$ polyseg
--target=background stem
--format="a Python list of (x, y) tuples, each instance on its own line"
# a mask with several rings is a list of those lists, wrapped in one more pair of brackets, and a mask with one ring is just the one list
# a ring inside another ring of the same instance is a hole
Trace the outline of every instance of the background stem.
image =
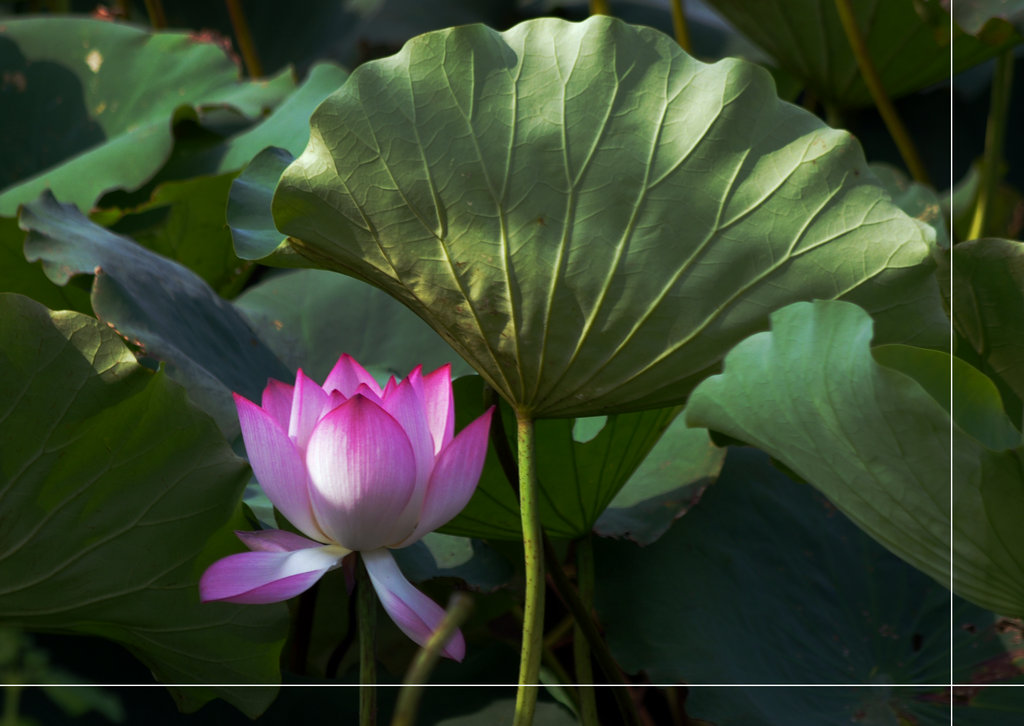
[[(593, 684), (594, 680), (591, 662), (591, 651), (582, 628), (576, 624), (573, 636), (573, 647), (576, 681), (579, 685), (579, 701), (580, 719), (583, 726), (597, 726), (599, 722)], [(580, 599), (583, 605), (588, 611), (592, 610), (594, 587), (594, 567), (591, 535), (589, 534), (576, 541), (577, 579)]]
[(515, 713), (514, 726), (529, 726), (532, 722), (536, 702), (543, 643), (544, 590), (545, 586), (544, 567), (538, 498), (538, 490), (534, 454), (534, 423), (529, 414), (517, 411), (518, 464), (520, 488), (520, 503), (525, 561), (525, 594), (522, 645)]
[(1013, 51), (1006, 51), (997, 58), (992, 82), (990, 107), (987, 122), (984, 154), (974, 213), (967, 239), (974, 239), (986, 236), (986, 226), (991, 219), (993, 203), (1000, 182), (1006, 124), (1013, 82)]
[(916, 181), (931, 185), (929, 177), (915, 147), (892, 102), (886, 93), (880, 77), (869, 55), (866, 42), (857, 24), (850, 0), (835, 0), (835, 4), (849, 44), (858, 64), (861, 74), (878, 110), (910, 173)]
[(403, 687), (399, 692), (391, 726), (413, 726), (424, 686), (432, 669), (440, 657), (445, 644), (458, 627), (466, 620), (472, 608), (473, 602), (471, 596), (464, 592), (455, 592), (449, 604), (445, 617), (426, 644), (417, 654), (403, 682)]
[(375, 726), (377, 713), (375, 655), (375, 636), (376, 602), (373, 587), (361, 557), (357, 560), (356, 577), (357, 620), (359, 631), (360, 679), (360, 695), (359, 716), (360, 726)]
[(692, 45), (686, 19), (683, 0), (671, 0), (670, 4), (672, 12), (673, 26), (675, 37), (678, 43), (687, 53), (692, 55)]
[(262, 66), (256, 51), (255, 43), (252, 37), (240, 0), (225, 0), (242, 58), (249, 76), (253, 78), (259, 78), (263, 76)]

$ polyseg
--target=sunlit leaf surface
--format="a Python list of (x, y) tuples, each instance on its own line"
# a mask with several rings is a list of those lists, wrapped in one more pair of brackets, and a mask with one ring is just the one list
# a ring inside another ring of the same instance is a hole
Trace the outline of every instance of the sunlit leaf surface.
[(759, 67), (732, 59), (705, 66), (683, 53), (672, 39), (652, 30), (598, 16), (578, 25), (548, 18), (521, 24), (503, 34), (474, 25), (419, 36), (392, 58), (365, 64), (313, 114), (310, 146), (284, 173), (274, 200), (274, 221), (311, 264), (335, 268), (384, 288), (424, 318), (514, 406), (537, 417), (591, 415), (678, 404), (737, 341), (767, 325), (767, 313), (792, 301), (816, 298), (851, 299), (877, 312), (881, 337), (943, 346), (945, 330), (929, 255), (934, 233), (898, 210), (875, 184), (853, 137), (776, 98), (769, 75)]

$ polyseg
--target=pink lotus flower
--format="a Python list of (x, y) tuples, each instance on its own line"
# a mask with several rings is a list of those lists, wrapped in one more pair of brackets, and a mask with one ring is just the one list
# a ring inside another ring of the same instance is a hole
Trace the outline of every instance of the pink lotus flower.
[[(388, 549), (408, 546), (449, 521), (465, 507), (477, 485), (485, 458), (492, 408), (454, 437), (454, 403), (449, 365), (424, 376), (418, 366), (400, 384), (392, 378), (384, 389), (351, 357), (343, 354), (321, 388), (299, 370), (294, 387), (272, 379), (264, 391), (260, 407), (235, 393), (243, 438), (254, 473), (271, 502), (304, 536), (281, 530), (236, 533), (251, 551), (229, 556), (210, 565), (199, 582), (201, 601), (221, 600), (239, 603), (267, 603), (285, 600), (303, 592), (352, 552), (359, 551), (382, 605), (401, 630), (423, 646), (441, 621), (445, 611), (405, 579)], [(461, 662), (466, 645), (459, 631), (445, 644), (444, 655)]]

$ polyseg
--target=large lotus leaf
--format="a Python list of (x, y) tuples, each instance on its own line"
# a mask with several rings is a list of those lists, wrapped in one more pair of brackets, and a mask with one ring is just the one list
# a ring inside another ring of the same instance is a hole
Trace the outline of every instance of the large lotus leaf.
[(42, 258), (47, 276), (63, 285), (75, 274), (94, 274), (92, 304), (97, 317), (115, 327), (122, 335), (141, 344), (147, 356), (167, 362), (169, 373), (188, 388), (193, 401), (215, 416), (227, 435), (237, 434), (237, 417), (230, 395), (233, 390), (257, 401), (268, 378), (288, 379), (291, 373), (255, 335), (241, 314), (229, 303), (219, 297), (192, 271), (88, 220), (73, 205), (57, 203), (47, 192), (39, 200), (21, 207), (20, 226), (29, 232), (24, 245), (26, 257), (32, 261)]
[(974, 349), (998, 376), (1020, 397), (1024, 398), (1024, 246), (1021, 242), (1002, 239), (978, 239), (959, 244), (952, 250), (953, 282), (953, 320), (958, 332), (966, 338)]
[(283, 175), (274, 200), (274, 219), (294, 249), (319, 266), (328, 266), (379, 285), (422, 316), (515, 407), (536, 417), (591, 415), (677, 404), (743, 336), (767, 326), (767, 312), (799, 299), (845, 297), (877, 311), (884, 337), (946, 343), (929, 253), (932, 231), (899, 211), (875, 183), (853, 138), (824, 126), (816, 117), (776, 98), (769, 75), (760, 67), (730, 59), (708, 66), (689, 57), (667, 35), (601, 16), (576, 24), (548, 18), (525, 22), (502, 34), (478, 25), (420, 35), (393, 57), (362, 65), (313, 115), (311, 144)]
[(48, 17), (5, 20), (0, 31), (0, 100), (5, 112), (0, 118), (0, 132), (5, 141), (0, 160), (0, 214), (13, 215), (19, 203), (29, 202), (48, 187), (60, 198), (88, 210), (103, 193), (116, 189), (137, 190), (166, 162), (173, 146), (172, 121), (183, 113), (194, 116), (203, 109), (229, 107), (246, 118), (256, 118), (279, 101), (284, 90), (295, 85), (289, 78), (241, 84), (238, 68), (220, 47), (185, 33), (150, 33), (135, 27), (89, 19)]
[[(245, 464), (232, 453), (211, 420), (186, 402), (182, 388), (140, 366), (115, 333), (93, 318), (74, 312), (52, 312), (26, 297), (0, 295), (0, 433), (4, 454), (0, 459), (0, 617), (5, 623), (31, 629), (103, 636), (126, 646), (163, 682), (177, 684), (277, 683), (277, 660), (287, 627), (284, 608), (199, 604), (197, 580), (211, 559), (238, 545), (227, 527), (247, 476)], [(178, 701), (190, 710), (217, 694), (255, 715), (273, 698), (274, 690), (215, 686), (177, 689)]]
[(299, 368), (317, 381), (323, 381), (342, 353), (351, 354), (379, 380), (386, 381), (389, 376), (404, 377), (418, 364), (429, 371), (451, 362), (453, 377), (471, 373), (472, 369), (426, 324), (398, 302), (378, 289), (363, 282), (328, 271), (314, 270), (294, 270), (275, 275), (249, 288), (235, 300), (235, 307), (245, 315), (260, 338), (293, 370)]
[[(646, 548), (607, 540), (595, 541), (596, 606), (613, 653), (627, 672), (645, 671), (652, 681), (721, 684), (846, 684), (849, 688), (736, 688), (726, 691), (690, 686), (687, 714), (719, 724), (771, 726), (839, 726), (845, 724), (949, 724), (948, 687), (951, 674), (957, 683), (1004, 682), (1020, 671), (1010, 660), (1011, 648), (997, 639), (998, 617), (956, 597), (951, 604), (949, 590), (899, 560), (869, 538), (811, 488), (794, 482), (775, 468), (764, 453), (744, 448), (730, 448), (721, 475), (697, 504), (656, 543)], [(1000, 672), (985, 671), (986, 664), (1004, 664)]]
[[(946, 584), (950, 584), (950, 434), (953, 442), (953, 587), (958, 594), (993, 611), (1016, 616), (1024, 613), (1024, 532), (1018, 524), (1024, 513), (1021, 434), (1006, 417), (995, 385), (971, 366), (938, 351), (891, 345), (870, 350), (871, 320), (863, 311), (843, 302), (796, 304), (773, 314), (773, 329), (744, 341), (727, 357), (724, 374), (707, 380), (694, 393), (688, 407), (688, 422), (720, 431), (762, 448), (821, 491), (864, 530), (900, 557)], [(949, 399), (949, 374), (953, 372), (953, 400)]]
[(798, 303), (772, 314), (772, 331), (749, 337), (727, 356), (724, 373), (709, 379), (694, 391), (687, 409), (687, 422), (719, 431), (761, 448), (823, 491), (835, 505), (885, 546), (940, 581), (949, 582), (949, 415), (914, 379), (878, 364), (871, 356), (872, 319), (858, 307), (842, 302)]
[[(805, 82), (814, 95), (828, 102), (848, 107), (869, 105), (873, 102), (840, 21), (834, 0), (707, 0), (710, 4), (739, 29), (778, 61), (781, 66)], [(854, 14), (884, 88), (890, 97), (899, 97), (922, 89), (948, 78), (950, 73), (952, 22), (948, 12), (932, 2), (926, 4), (913, 0), (857, 0), (852, 3)], [(959, 72), (996, 55), (1020, 39), (1006, 33), (976, 38), (958, 32), (952, 50), (953, 72)]]

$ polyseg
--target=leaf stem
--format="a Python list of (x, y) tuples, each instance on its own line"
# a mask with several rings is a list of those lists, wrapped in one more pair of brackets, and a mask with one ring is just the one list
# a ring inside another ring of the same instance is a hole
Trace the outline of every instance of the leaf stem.
[(685, 13), (684, 4), (683, 0), (671, 0), (671, 4), (673, 27), (676, 40), (683, 50), (692, 56), (692, 45)]
[(879, 112), (909, 171), (916, 181), (930, 185), (931, 183), (923, 163), (891, 100), (886, 93), (879, 74), (869, 54), (866, 42), (858, 26), (850, 0), (835, 0), (835, 5), (849, 44), (854, 55), (864, 80)]
[(155, 30), (159, 30), (167, 28), (167, 24), (166, 15), (163, 7), (162, 0), (145, 0), (145, 5), (150, 21), (151, 26)]
[(991, 220), (993, 203), (1000, 180), (1007, 116), (1013, 84), (1013, 51), (1007, 51), (997, 57), (991, 88), (990, 108), (987, 121), (984, 153), (974, 213), (967, 239), (974, 239), (986, 236), (986, 226)]
[(233, 28), (248, 75), (252, 78), (259, 78), (264, 75), (261, 63), (258, 56), (253, 38), (240, 0), (225, 0)]
[(372, 726), (376, 723), (377, 701), (376, 695), (375, 631), (376, 609), (375, 593), (364, 563), (359, 557), (356, 569), (356, 592), (357, 620), (359, 633), (360, 681), (359, 716), (359, 726)]
[[(612, 689), (624, 724), (628, 726), (638, 726), (641, 722), (628, 688), (630, 684), (623, 674), (598, 630), (589, 611), (580, 598), (576, 590), (563, 571), (561, 563), (548, 536), (541, 531), (547, 574), (551, 579), (552, 586), (582, 629), (593, 654), (609, 683), (620, 686)], [(519, 478), (519, 471), (503, 425), (497, 393), (489, 386), (484, 386), (484, 406), (498, 404), (499, 408), (492, 420), (491, 441), (506, 478), (515, 490), (515, 483)]]
[(544, 565), (538, 498), (538, 488), (534, 452), (534, 422), (530, 414), (516, 410), (517, 426), (518, 464), (520, 491), (520, 504), (525, 562), (525, 596), (521, 655), (514, 721), (514, 726), (531, 726), (536, 702), (543, 643), (544, 592), (545, 588)]
[[(573, 639), (574, 664), (577, 684), (579, 684), (579, 698), (580, 718), (582, 726), (598, 726), (597, 706), (593, 687), (594, 679), (591, 661), (591, 652), (586, 638), (580, 625), (575, 626)], [(592, 535), (588, 534), (576, 541), (577, 579), (580, 600), (588, 612), (592, 609), (594, 586), (594, 569)]]
[(453, 594), (444, 618), (427, 643), (417, 654), (403, 682), (403, 688), (399, 691), (391, 726), (413, 726), (424, 686), (432, 669), (439, 659), (445, 644), (455, 631), (467, 619), (472, 609), (474, 599), (467, 593), (458, 591)]

